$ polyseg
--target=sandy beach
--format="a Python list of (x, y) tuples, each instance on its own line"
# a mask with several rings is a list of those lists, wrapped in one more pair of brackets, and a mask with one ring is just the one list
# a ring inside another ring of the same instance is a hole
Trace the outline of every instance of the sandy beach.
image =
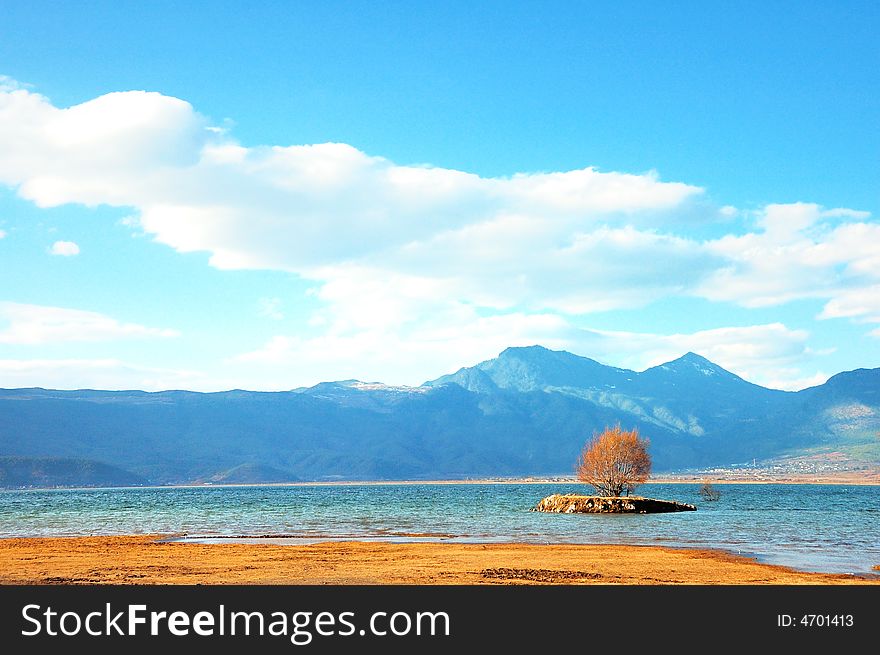
[(307, 545), (241, 544), (237, 543), (211, 544), (169, 542), (155, 536), (124, 536), (116, 537), (32, 538), (0, 539), (0, 584), (426, 584), (430, 585), (531, 584), (723, 584), (879, 584), (880, 576), (857, 576), (801, 572), (718, 551), (640, 546), (422, 543), (330, 542)]

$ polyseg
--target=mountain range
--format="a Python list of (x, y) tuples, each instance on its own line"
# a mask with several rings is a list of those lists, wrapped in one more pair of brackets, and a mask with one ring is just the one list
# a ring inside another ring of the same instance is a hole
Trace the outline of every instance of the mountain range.
[(579, 451), (594, 432), (613, 424), (636, 428), (650, 440), (655, 472), (730, 465), (782, 457), (830, 454), (847, 462), (880, 467), (880, 369), (860, 369), (832, 376), (825, 384), (793, 393), (757, 386), (694, 353), (641, 372), (612, 367), (571, 353), (532, 346), (507, 349), (495, 358), (411, 388), (352, 380), (326, 383), (284, 392), (229, 391), (216, 393), (21, 389), (0, 390), (0, 486), (36, 486), (106, 484), (237, 483), (336, 480), (457, 479), (480, 477), (571, 475)]

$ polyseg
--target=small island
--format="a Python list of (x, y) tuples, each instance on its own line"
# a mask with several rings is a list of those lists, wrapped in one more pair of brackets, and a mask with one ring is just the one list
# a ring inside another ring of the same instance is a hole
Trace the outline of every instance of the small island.
[(531, 511), (561, 513), (633, 513), (638, 514), (689, 511), (693, 511), (697, 509), (694, 505), (672, 501), (647, 498), (637, 496), (615, 497), (591, 496), (576, 494), (553, 494), (542, 499)]
[(696, 505), (629, 495), (633, 489), (647, 480), (650, 474), (651, 460), (648, 450), (648, 440), (640, 437), (636, 429), (626, 431), (618, 425), (597, 435), (584, 447), (577, 464), (578, 479), (594, 487), (598, 495), (562, 494), (553, 494), (542, 499), (531, 511), (559, 513), (631, 513), (638, 514), (695, 511)]

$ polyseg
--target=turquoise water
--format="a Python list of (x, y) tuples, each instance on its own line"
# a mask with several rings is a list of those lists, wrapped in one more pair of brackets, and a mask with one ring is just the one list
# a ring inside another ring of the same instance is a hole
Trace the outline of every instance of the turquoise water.
[(576, 515), (536, 513), (528, 511), (541, 498), (552, 493), (587, 492), (587, 488), (577, 484), (432, 484), (305, 486), (144, 488), (0, 491), (0, 533), (1, 537), (130, 534), (167, 534), (194, 540), (275, 539), (287, 544), (329, 539), (434, 540), (481, 542), (578, 543), (613, 543), (720, 548), (764, 561), (812, 571), (865, 573), (880, 562), (880, 487), (825, 485), (717, 485), (722, 497), (716, 502), (701, 502), (696, 484), (647, 484), (638, 489), (639, 495), (697, 504), (698, 512), (644, 515)]

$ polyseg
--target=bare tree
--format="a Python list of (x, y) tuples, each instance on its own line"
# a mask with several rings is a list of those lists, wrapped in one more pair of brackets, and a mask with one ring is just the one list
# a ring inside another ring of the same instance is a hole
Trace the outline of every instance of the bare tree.
[(709, 482), (704, 480), (699, 490), (699, 494), (704, 500), (713, 502), (719, 500), (721, 493)]
[(586, 444), (577, 462), (577, 473), (578, 479), (594, 487), (599, 495), (609, 497), (620, 496), (624, 490), (628, 496), (636, 486), (645, 482), (649, 478), (651, 467), (651, 458), (647, 451), (648, 440), (639, 437), (637, 429), (626, 431), (618, 425), (612, 428), (607, 428)]

